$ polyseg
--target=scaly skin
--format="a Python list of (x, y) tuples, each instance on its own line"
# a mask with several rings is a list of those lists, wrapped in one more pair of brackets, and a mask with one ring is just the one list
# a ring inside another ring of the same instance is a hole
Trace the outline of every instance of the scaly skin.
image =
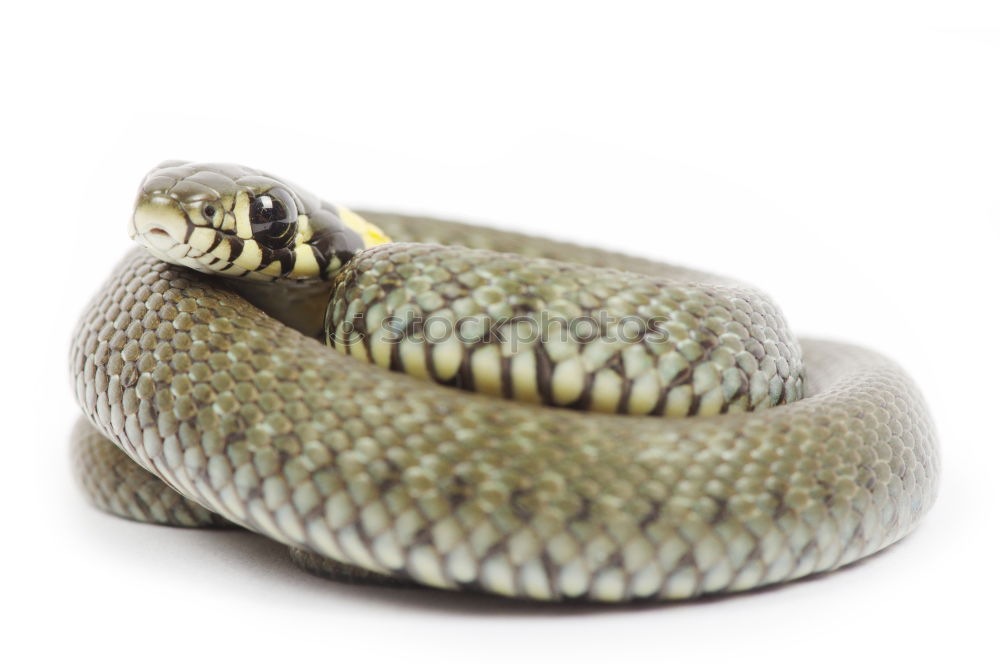
[[(74, 338), (70, 363), (78, 400), (90, 423), (140, 465), (185, 497), (226, 519), (292, 546), (377, 573), (442, 588), (465, 589), (543, 600), (578, 598), (608, 602), (647, 598), (677, 599), (750, 589), (840, 567), (883, 548), (909, 533), (933, 502), (939, 473), (935, 435), (922, 400), (909, 379), (891, 362), (867, 350), (821, 341), (800, 342), (807, 377), (805, 398), (762, 410), (677, 419), (603, 414), (514, 402), (429, 383), (344, 356), (276, 321), (225, 288), (220, 280), (172, 266), (137, 250), (126, 257), (87, 309)], [(444, 241), (684, 278), (698, 273), (559, 243), (434, 220), (366, 214), (396, 240)], [(418, 275), (435, 267), (429, 252)], [(600, 290), (600, 278), (582, 287)]]
[(755, 410), (797, 400), (802, 393), (802, 354), (779, 313), (766, 297), (749, 288), (690, 283), (513, 254), (416, 243), (389, 243), (373, 248), (349, 262), (336, 275), (326, 321), (327, 344), (357, 358), (454, 387), (535, 403), (622, 414), (681, 416)]

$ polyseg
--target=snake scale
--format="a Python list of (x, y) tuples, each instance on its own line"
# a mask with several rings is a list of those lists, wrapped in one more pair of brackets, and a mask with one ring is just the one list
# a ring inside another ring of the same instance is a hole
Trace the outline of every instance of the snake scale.
[(448, 221), (374, 212), (355, 214), (270, 174), (234, 165), (165, 162), (143, 180), (130, 229), (141, 245), (124, 258), (85, 310), (73, 338), (69, 366), (83, 418), (73, 433), (75, 465), (88, 495), (101, 509), (136, 520), (188, 527), (239, 525), (289, 545), (299, 565), (334, 578), (420, 585), (540, 600), (679, 599), (751, 589), (841, 567), (888, 546), (910, 532), (934, 502), (939, 464), (933, 425), (916, 387), (894, 363), (870, 351), (841, 343), (794, 338), (771, 300), (749, 287), (706, 274), (596, 249)]

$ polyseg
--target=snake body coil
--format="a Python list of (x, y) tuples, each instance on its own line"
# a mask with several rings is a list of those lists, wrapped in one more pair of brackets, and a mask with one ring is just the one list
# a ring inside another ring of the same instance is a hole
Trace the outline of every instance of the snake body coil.
[[(73, 338), (71, 368), (78, 400), (88, 421), (76, 429), (76, 456), (87, 493), (107, 511), (141, 520), (192, 526), (235, 523), (295, 547), (299, 563), (333, 572), (543, 600), (681, 598), (755, 588), (843, 566), (889, 545), (910, 532), (934, 501), (938, 464), (934, 431), (923, 402), (909, 379), (889, 360), (857, 347), (791, 337), (777, 309), (756, 291), (706, 275), (607, 252), (451, 222), (387, 214), (355, 215), (262, 172), (231, 166), (169, 163), (146, 177), (132, 229), (153, 252), (130, 252), (89, 305)], [(520, 349), (510, 343), (519, 324), (537, 331), (542, 313), (575, 320), (641, 323), (632, 337), (582, 336), (525, 337)], [(428, 321), (435, 317), (452, 326), (436, 339)], [(498, 321), (504, 337), (492, 342), (481, 333)], [(460, 320), (480, 332), (460, 336)]]

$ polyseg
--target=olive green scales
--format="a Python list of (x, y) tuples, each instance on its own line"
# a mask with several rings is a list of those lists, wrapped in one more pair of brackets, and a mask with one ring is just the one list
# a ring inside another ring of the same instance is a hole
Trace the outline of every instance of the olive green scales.
[(87, 308), (74, 336), (70, 367), (84, 418), (74, 433), (75, 456), (86, 491), (102, 509), (134, 519), (189, 527), (235, 523), (299, 549), (296, 560), (314, 570), (542, 600), (581, 599), (611, 602), (647, 598), (677, 599), (750, 589), (840, 567), (885, 547), (909, 533), (934, 501), (939, 466), (933, 425), (912, 381), (891, 361), (855, 346), (793, 338), (776, 306), (752, 288), (702, 273), (575, 245), (446, 221), (381, 213), (355, 214), (261, 171), (230, 165), (169, 162), (146, 176), (130, 230), (144, 248), (128, 253)]

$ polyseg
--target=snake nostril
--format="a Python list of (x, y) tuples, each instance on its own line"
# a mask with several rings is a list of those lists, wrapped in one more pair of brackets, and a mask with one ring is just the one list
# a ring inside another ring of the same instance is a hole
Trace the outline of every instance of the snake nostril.
[(155, 227), (150, 229), (149, 229), (148, 233), (152, 235), (169, 236), (169, 234), (162, 228)]

